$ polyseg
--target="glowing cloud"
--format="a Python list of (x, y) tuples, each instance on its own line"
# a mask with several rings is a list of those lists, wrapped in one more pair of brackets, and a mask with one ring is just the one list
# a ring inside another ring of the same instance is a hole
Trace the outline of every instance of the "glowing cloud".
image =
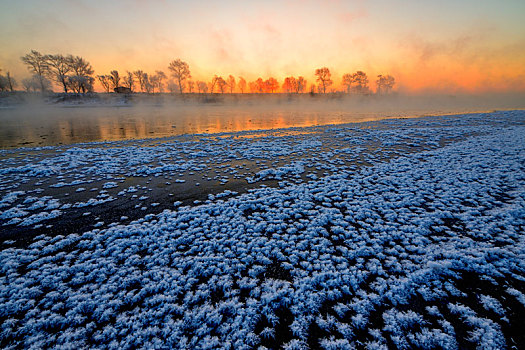
[(140, 69), (145, 71), (166, 70), (168, 63), (178, 57), (189, 63), (194, 79), (209, 81), (214, 74), (243, 76), (248, 80), (273, 76), (281, 82), (288, 75), (304, 75), (310, 82), (314, 81), (313, 71), (325, 65), (331, 69), (335, 88), (339, 88), (342, 74), (362, 70), (368, 73), (373, 87), (376, 74), (393, 74), (397, 79), (397, 87), (403, 91), (416, 92), (429, 90), (450, 91), (506, 91), (525, 90), (525, 25), (521, 17), (525, 10), (524, 1), (507, 1), (504, 6), (496, 2), (467, 0), (459, 3), (448, 0), (436, 3), (414, 1), (311, 1), (305, 0), (271, 1), (211, 1), (195, 3), (183, 1), (74, 1), (58, 0), (46, 1), (29, 0), (22, 2), (4, 2), (0, 7), (0, 29), (3, 34), (1, 38), (0, 67), (20, 77), (29, 75), (18, 58), (32, 48), (47, 53), (70, 53), (83, 56), (90, 61), (98, 74), (107, 74), (112, 68), (122, 71)]

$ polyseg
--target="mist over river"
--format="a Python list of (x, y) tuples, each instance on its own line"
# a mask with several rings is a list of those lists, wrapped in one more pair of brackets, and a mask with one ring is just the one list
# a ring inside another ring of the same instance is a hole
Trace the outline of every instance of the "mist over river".
[(0, 148), (32, 147), (91, 142), (166, 137), (187, 134), (215, 133), (274, 129), (370, 121), (379, 119), (490, 111), (496, 109), (516, 109), (525, 107), (521, 98), (513, 96), (502, 98), (435, 96), (418, 97), (396, 96), (383, 97), (369, 96), (358, 98), (339, 98), (281, 95), (261, 97), (237, 94), (215, 97), (204, 102), (195, 98), (182, 99), (165, 94), (156, 96), (134, 95), (130, 97), (100, 94), (95, 98), (83, 97), (79, 100), (67, 101), (46, 100), (26, 98), (23, 102), (12, 105), (0, 103)]

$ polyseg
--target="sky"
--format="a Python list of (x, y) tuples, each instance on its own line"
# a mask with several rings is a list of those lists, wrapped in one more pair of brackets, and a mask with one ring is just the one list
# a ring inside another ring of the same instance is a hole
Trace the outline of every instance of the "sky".
[(254, 0), (250, 1), (130, 0), (0, 0), (0, 68), (19, 79), (30, 76), (19, 58), (33, 49), (42, 52), (80, 55), (91, 63), (97, 74), (108, 74), (113, 68), (123, 72), (138, 69), (153, 73), (156, 69), (166, 71), (170, 61), (179, 58), (188, 63), (194, 80), (210, 81), (213, 75), (245, 77), (248, 81), (272, 76), (281, 81), (287, 76), (303, 75), (309, 82), (314, 82), (314, 69), (326, 66), (331, 70), (335, 89), (340, 87), (342, 74), (361, 70), (367, 72), (373, 88), (377, 74), (392, 74), (396, 79), (396, 90), (408, 93), (442, 92), (446, 93), (495, 91), (502, 92), (525, 91), (525, 0), (488, 0), (397, 0), (389, 1), (369, 0)]

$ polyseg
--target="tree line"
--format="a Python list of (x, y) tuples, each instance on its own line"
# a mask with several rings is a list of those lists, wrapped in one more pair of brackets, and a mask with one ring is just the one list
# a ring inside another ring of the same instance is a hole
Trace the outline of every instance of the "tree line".
[[(115, 69), (106, 74), (94, 76), (94, 70), (90, 63), (80, 56), (56, 54), (43, 54), (32, 49), (31, 52), (20, 58), (32, 74), (32, 78), (22, 79), (22, 86), (27, 91), (51, 91), (53, 82), (62, 88), (64, 93), (74, 92), (79, 93), (93, 92), (95, 81), (99, 82), (105, 92), (141, 92), (150, 94), (163, 92), (167, 89), (171, 93), (197, 93), (201, 94), (230, 93), (237, 91), (241, 93), (273, 93), (278, 92), (299, 94), (308, 92), (324, 94), (336, 91), (332, 87), (334, 83), (329, 68), (323, 67), (315, 70), (316, 81), (308, 86), (307, 80), (302, 76), (295, 77), (291, 76), (285, 78), (282, 84), (272, 76), (266, 79), (260, 77), (248, 83), (242, 76), (237, 79), (231, 75), (226, 78), (216, 75), (209, 82), (192, 80), (190, 69), (187, 63), (179, 59), (170, 62), (168, 66), (169, 75), (159, 70), (149, 74), (141, 70), (129, 71), (122, 75)], [(346, 93), (364, 95), (373, 93), (370, 88), (367, 74), (362, 71), (342, 75), (341, 85)], [(391, 92), (395, 84), (395, 78), (390, 75), (377, 75), (375, 94), (387, 94)], [(0, 91), (12, 91), (18, 84), (7, 71), (6, 75), (0, 75)]]

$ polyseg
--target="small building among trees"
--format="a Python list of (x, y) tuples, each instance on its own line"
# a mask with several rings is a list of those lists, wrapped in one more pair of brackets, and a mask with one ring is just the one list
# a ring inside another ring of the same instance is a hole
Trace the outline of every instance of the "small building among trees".
[(117, 93), (123, 93), (130, 94), (132, 91), (129, 87), (119, 86), (115, 88), (114, 87), (114, 92)]

